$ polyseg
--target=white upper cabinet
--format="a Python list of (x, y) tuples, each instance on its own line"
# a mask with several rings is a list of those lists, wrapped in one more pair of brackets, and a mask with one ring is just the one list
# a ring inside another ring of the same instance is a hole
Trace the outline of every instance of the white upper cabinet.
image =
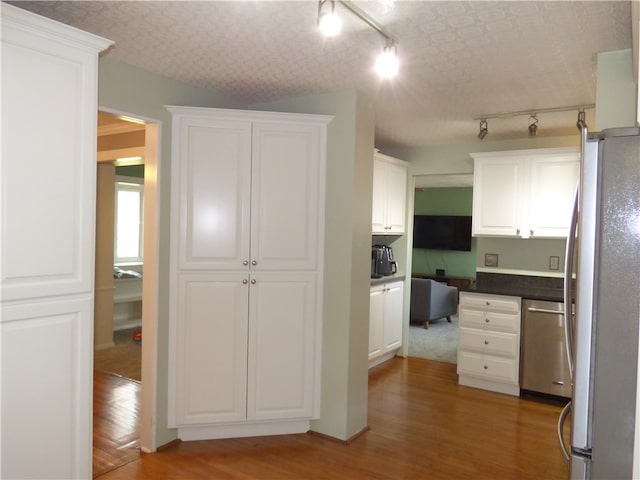
[(181, 159), (172, 173), (179, 176), (180, 187), (176, 213), (179, 219), (179, 269), (238, 269), (267, 270), (315, 269), (318, 263), (318, 245), (319, 179), (321, 175), (320, 149), (317, 125), (280, 123), (275, 120), (257, 122), (251, 119), (227, 118), (220, 113), (210, 117), (176, 115), (176, 127), (180, 140), (177, 144), (176, 158)]
[(399, 235), (405, 233), (407, 182), (407, 163), (403, 161), (376, 152), (374, 156), (373, 183), (372, 222), (372, 234), (395, 234)]
[(474, 235), (515, 236), (521, 235), (520, 226), (523, 222), (523, 217), (526, 210), (524, 206), (526, 195), (524, 191), (527, 187), (525, 179), (525, 160), (521, 158), (480, 158), (473, 154), (475, 160), (474, 165), (473, 204), (472, 222)]
[(579, 177), (579, 154), (576, 148), (546, 149), (476, 153), (470, 155), (474, 158), (473, 226), (473, 236), (492, 236), (522, 238), (562, 238), (567, 236), (575, 191)]

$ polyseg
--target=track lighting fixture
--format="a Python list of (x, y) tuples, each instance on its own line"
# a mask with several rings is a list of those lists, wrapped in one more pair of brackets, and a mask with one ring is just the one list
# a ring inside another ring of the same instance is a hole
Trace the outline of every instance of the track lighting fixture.
[[(318, 26), (320, 30), (325, 36), (330, 37), (336, 36), (340, 33), (342, 26), (342, 22), (339, 16), (335, 12), (335, 0), (320, 0), (318, 8)], [(331, 11), (322, 13), (323, 6), (326, 2), (331, 2)]]
[(577, 119), (576, 126), (578, 130), (582, 131), (582, 129), (587, 127), (586, 120), (586, 115), (584, 110), (580, 110), (578, 113), (578, 117)]
[(530, 113), (528, 131), (530, 137), (535, 137), (537, 134), (537, 128), (538, 121), (537, 117), (535, 113), (531, 114)]
[(378, 75), (382, 78), (390, 78), (396, 75), (399, 69), (399, 62), (397, 56), (397, 49), (395, 44), (388, 42), (385, 46), (383, 52), (376, 58), (375, 69)]
[(586, 120), (585, 110), (595, 108), (595, 104), (584, 104), (580, 105), (550, 108), (536, 109), (534, 114), (531, 110), (526, 110), (510, 112), (504, 112), (489, 114), (484, 114), (474, 117), (473, 120), (480, 120), (480, 131), (477, 136), (482, 140), (488, 133), (487, 124), (487, 119), (502, 119), (511, 117), (529, 115), (528, 135), (532, 137), (536, 136), (538, 131), (538, 120), (537, 115), (541, 114), (572, 111), (579, 110), (576, 126), (580, 130), (587, 127)]
[[(338, 2), (349, 11), (385, 38), (386, 42), (382, 53), (377, 57), (375, 65), (375, 70), (381, 78), (390, 78), (396, 75), (399, 69), (399, 63), (397, 53), (397, 49), (398, 41), (381, 25), (364, 11), (348, 0), (319, 0), (318, 7), (318, 16), (317, 21), (319, 29), (325, 36), (330, 37), (336, 36), (341, 30), (342, 22), (335, 12), (335, 3)], [(323, 12), (323, 8), (326, 3), (331, 3), (331, 8), (330, 12)]]
[(488, 132), (488, 128), (487, 121), (486, 119), (482, 119), (481, 121), (480, 119), (480, 129), (478, 135), (478, 139), (482, 140), (487, 136)]

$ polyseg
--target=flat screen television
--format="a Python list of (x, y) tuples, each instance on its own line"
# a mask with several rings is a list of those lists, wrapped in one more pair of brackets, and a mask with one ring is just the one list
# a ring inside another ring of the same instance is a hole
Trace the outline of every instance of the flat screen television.
[(462, 251), (471, 251), (471, 216), (426, 215), (414, 215), (413, 247), (421, 249), (447, 250)]

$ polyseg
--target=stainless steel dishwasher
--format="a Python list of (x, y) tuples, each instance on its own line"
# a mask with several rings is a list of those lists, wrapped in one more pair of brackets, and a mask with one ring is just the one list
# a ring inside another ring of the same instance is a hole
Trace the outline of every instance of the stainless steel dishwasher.
[(563, 303), (533, 300), (524, 300), (524, 310), (522, 330), (520, 377), (520, 385), (522, 390), (569, 398), (571, 397), (571, 377), (565, 350)]

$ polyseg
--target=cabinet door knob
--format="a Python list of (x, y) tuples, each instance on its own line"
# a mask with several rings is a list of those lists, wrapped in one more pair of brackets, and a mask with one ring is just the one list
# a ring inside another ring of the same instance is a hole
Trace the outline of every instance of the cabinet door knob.
[(254, 260), (250, 263), (255, 266), (256, 264), (257, 266), (257, 261)]
[(251, 282), (251, 284), (256, 284), (256, 280), (254, 279), (252, 279)]
[(490, 322), (490, 319), (489, 318), (485, 318), (485, 322), (488, 323)]
[(517, 229), (516, 232), (517, 235), (520, 235), (520, 229)]
[(489, 344), (488, 340), (484, 340), (484, 344), (487, 345)]
[(530, 231), (530, 236), (533, 236), (534, 235), (534, 231), (532, 228)]
[(488, 366), (486, 365), (485, 364), (483, 368), (486, 370), (488, 370)]
[(242, 283), (245, 284), (249, 283), (248, 282), (248, 280), (247, 279), (243, 279)]
[(247, 266), (249, 264), (248, 260), (244, 260), (243, 263), (244, 266)]
[(490, 306), (490, 301), (486, 301), (486, 305), (489, 306)]

